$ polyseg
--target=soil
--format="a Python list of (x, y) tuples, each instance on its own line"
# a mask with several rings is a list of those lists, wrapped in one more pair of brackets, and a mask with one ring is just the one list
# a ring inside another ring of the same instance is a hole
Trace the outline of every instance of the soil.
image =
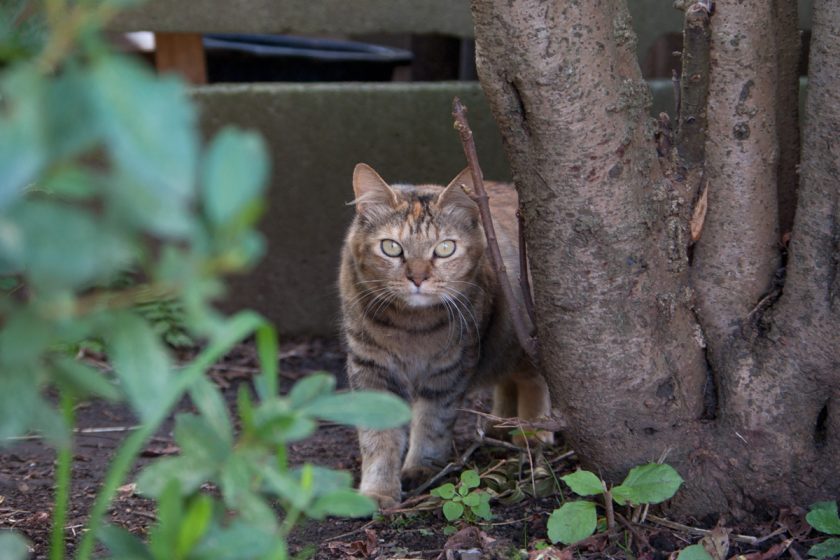
[[(315, 559), (352, 558), (439, 558), (443, 559), (510, 558), (630, 558), (659, 559), (676, 558), (676, 552), (701, 538), (688, 527), (672, 529), (649, 521), (633, 525), (616, 540), (597, 536), (575, 550), (547, 547), (547, 516), (568, 498), (568, 489), (559, 490), (558, 478), (577, 468), (574, 453), (561, 445), (524, 454), (510, 447), (484, 443), (470, 456), (466, 464), (482, 473), (498, 473), (497, 480), (509, 480), (507, 499), (492, 502), (493, 521), (474, 525), (447, 523), (439, 505), (420, 498), (409, 501), (397, 511), (370, 519), (330, 519), (300, 523), (290, 538), (290, 550)], [(26, 439), (0, 453), (0, 529), (15, 529), (30, 541), (33, 559), (47, 558), (53, 498), (54, 451), (38, 438)], [(136, 421), (127, 408), (97, 401), (80, 404), (77, 409), (78, 433), (74, 453), (70, 507), (65, 528), (69, 557), (77, 545), (89, 511), (112, 455)], [(732, 532), (769, 537), (756, 544), (743, 544), (731, 538), (727, 558), (741, 552), (749, 560), (768, 560), (772, 558), (805, 558), (810, 543), (799, 512), (771, 520), (766, 526), (739, 528)], [(359, 455), (353, 429), (326, 423), (311, 438), (291, 445), (289, 456), (294, 464), (310, 462), (352, 472), (358, 481)], [(343, 373), (344, 356), (335, 340), (307, 339), (281, 346), (282, 389), (288, 389), (295, 380), (312, 372), (326, 370), (337, 376), (340, 387), (347, 384)], [(143, 537), (156, 520), (154, 503), (135, 494), (127, 484), (109, 508), (110, 520)], [(232, 406), (239, 383), (250, 383), (255, 370), (254, 348), (242, 344), (210, 372)], [(130, 483), (141, 468), (158, 457), (175, 454), (171, 420), (151, 439), (126, 483)], [(477, 415), (464, 410), (456, 425), (455, 446), (458, 457), (476, 441)], [(488, 410), (488, 395), (478, 394), (466, 406), (472, 410)], [(710, 526), (695, 520), (679, 520), (693, 527)], [(179, 411), (192, 410), (188, 399), (179, 405)], [(440, 482), (456, 481), (455, 474)]]

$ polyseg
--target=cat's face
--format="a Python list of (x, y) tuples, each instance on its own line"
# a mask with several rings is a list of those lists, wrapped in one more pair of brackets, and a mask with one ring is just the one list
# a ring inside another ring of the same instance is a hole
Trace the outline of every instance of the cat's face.
[(357, 216), (350, 242), (362, 283), (361, 291), (366, 292), (382, 304), (399, 303), (412, 307), (423, 307), (467, 299), (463, 294), (474, 281), (486, 244), (476, 205), (464, 191), (461, 185), (470, 184), (462, 172), (447, 188), (431, 185), (411, 186), (399, 185), (389, 186), (368, 166), (359, 164), (354, 174)]

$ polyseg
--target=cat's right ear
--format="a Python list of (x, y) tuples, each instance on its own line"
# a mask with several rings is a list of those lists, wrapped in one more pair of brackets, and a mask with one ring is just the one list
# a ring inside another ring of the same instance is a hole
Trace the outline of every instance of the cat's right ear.
[(362, 214), (367, 214), (378, 208), (385, 209), (395, 209), (398, 204), (398, 197), (392, 188), (381, 178), (379, 174), (366, 164), (360, 163), (355, 166), (353, 177), (353, 187), (356, 199), (351, 204), (355, 204), (357, 213)]

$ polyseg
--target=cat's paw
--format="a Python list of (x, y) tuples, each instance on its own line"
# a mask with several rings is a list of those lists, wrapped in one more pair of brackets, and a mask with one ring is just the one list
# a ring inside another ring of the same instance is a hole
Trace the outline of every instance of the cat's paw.
[(407, 491), (413, 490), (423, 484), (436, 474), (437, 470), (431, 467), (421, 465), (421, 466), (406, 467), (402, 470), (401, 475), (402, 487)]
[(374, 500), (377, 504), (379, 510), (386, 510), (394, 507), (400, 503), (399, 495), (395, 496), (391, 494), (385, 494), (367, 491), (362, 492), (362, 494)]
[(525, 435), (520, 432), (516, 434), (511, 438), (513, 444), (521, 448), (532, 447), (539, 445), (553, 445), (555, 442), (554, 432), (543, 430), (537, 430), (536, 432)]

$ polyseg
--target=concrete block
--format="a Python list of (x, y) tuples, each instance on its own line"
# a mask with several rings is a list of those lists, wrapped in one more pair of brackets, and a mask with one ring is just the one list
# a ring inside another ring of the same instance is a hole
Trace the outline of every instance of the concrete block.
[(320, 0), (316, 2), (305, 0), (152, 0), (120, 15), (108, 25), (114, 31), (139, 31), (221, 33), (266, 33), (332, 35), (355, 35), (373, 33), (412, 33), (425, 34), (434, 33), (464, 37), (473, 36), (473, 25), (468, 0)]
[(203, 127), (209, 133), (229, 124), (260, 131), (269, 144), (273, 160), (269, 208), (261, 224), (268, 243), (268, 254), (252, 273), (232, 280), (228, 305), (232, 308), (254, 308), (272, 320), (282, 334), (335, 334), (338, 319), (336, 282), (340, 246), (354, 209), (345, 204), (353, 198), (351, 180), (354, 164), (365, 161), (379, 171), (388, 182), (448, 182), (467, 164), (450, 116), (452, 96), (459, 95), (467, 106), (485, 176), (508, 181), (509, 175), (498, 131), (477, 83), (442, 82), (426, 83), (296, 85), (292, 84), (223, 85), (196, 88), (193, 95), (201, 107)]

